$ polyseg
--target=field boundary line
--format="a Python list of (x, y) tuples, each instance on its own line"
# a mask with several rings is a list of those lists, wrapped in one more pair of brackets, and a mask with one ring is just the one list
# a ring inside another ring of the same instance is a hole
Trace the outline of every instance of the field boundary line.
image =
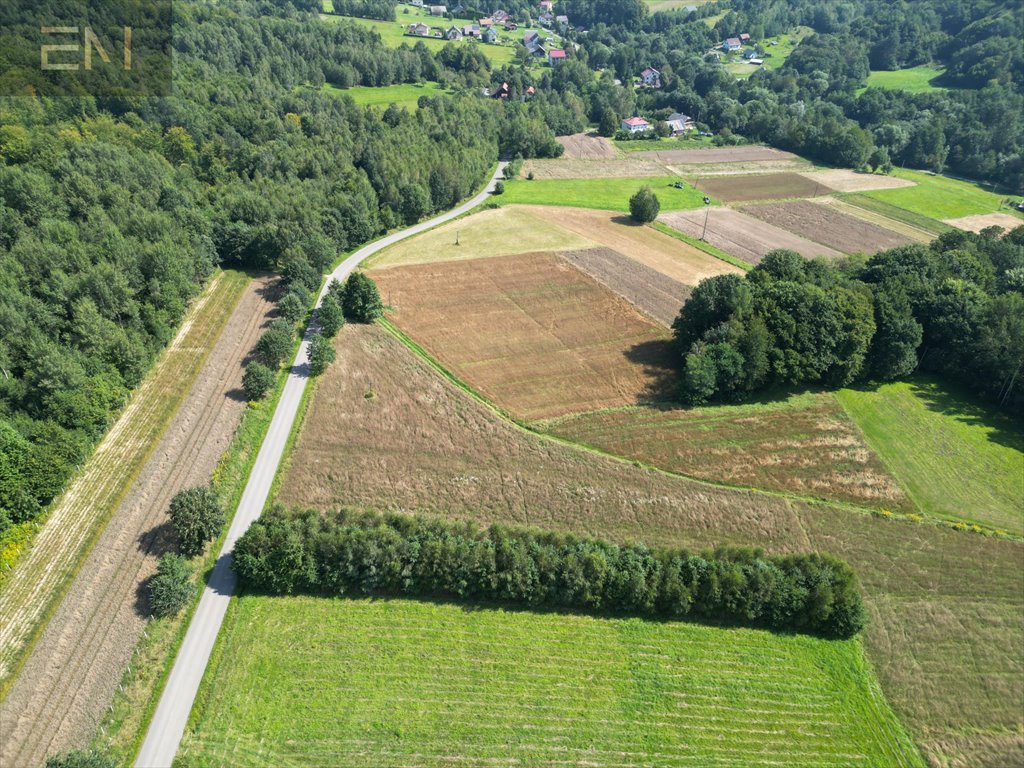
[(705, 242), (687, 235), (659, 221), (655, 221), (648, 224), (651, 228), (668, 236), (692, 246), (720, 260), (749, 272), (754, 268), (752, 264), (729, 254)]

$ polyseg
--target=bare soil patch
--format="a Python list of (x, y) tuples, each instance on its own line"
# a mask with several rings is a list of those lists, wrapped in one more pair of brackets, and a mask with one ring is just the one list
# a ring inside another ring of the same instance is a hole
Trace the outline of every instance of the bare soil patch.
[(797, 155), (768, 147), (760, 146), (741, 146), (703, 149), (650, 151), (632, 153), (641, 158), (657, 160), (662, 163), (674, 165), (701, 164), (708, 164), (767, 161), (772, 162), (800, 160)]
[(667, 328), (671, 326), (686, 299), (691, 294), (691, 288), (643, 264), (608, 248), (597, 248), (585, 250), (561, 252), (560, 256), (629, 302), (647, 316)]
[(609, 140), (594, 133), (579, 133), (573, 135), (557, 137), (557, 141), (565, 148), (563, 157), (568, 158), (598, 159), (605, 158), (613, 158), (617, 155), (617, 151)]
[(646, 226), (638, 225), (627, 216), (613, 212), (585, 209), (541, 206), (522, 206), (534, 215), (560, 227), (631, 258), (683, 284), (693, 286), (707, 277), (728, 273), (742, 274), (742, 270), (689, 245)]
[(743, 176), (733, 176), (701, 178), (695, 182), (695, 186), (713, 197), (728, 202), (781, 199), (820, 196), (830, 194), (832, 190), (820, 183), (796, 173), (774, 173)]
[(535, 420), (604, 407), (634, 403), (660, 397), (663, 380), (670, 373), (667, 333), (640, 315), (634, 308), (592, 278), (550, 252), (396, 268), (370, 272), (384, 296), (390, 297), (391, 318), (410, 336), (439, 359), (453, 373), (520, 418)]
[[(792, 250), (807, 258), (824, 256), (837, 257), (843, 255), (838, 251), (758, 220), (741, 212), (727, 208), (714, 207), (703, 211), (686, 211), (663, 214), (658, 219), (665, 224), (693, 237), (699, 237), (703, 234), (708, 242), (726, 252), (752, 264), (758, 264), (769, 251), (782, 248)], [(707, 215), (707, 226), (705, 234), (705, 215)]]
[(792, 202), (747, 206), (742, 211), (760, 220), (836, 249), (845, 253), (873, 253), (913, 242), (910, 238), (866, 221), (848, 215), (830, 206), (817, 205), (807, 201)]
[(802, 172), (800, 175), (841, 193), (867, 191), (883, 189), (890, 189), (914, 185), (913, 181), (892, 176), (867, 173), (861, 173), (847, 169), (827, 169), (816, 171)]
[[(228, 446), (245, 405), (239, 394), (243, 362), (265, 325), (272, 305), (266, 296), (268, 279), (252, 280), (216, 341), (191, 389), (142, 470), (127, 492), (40, 638), (0, 708), (2, 728), (0, 763), (5, 766), (39, 765), (53, 752), (87, 745), (115, 691), (145, 625), (144, 581), (154, 572), (157, 558), (172, 544), (166, 513), (170, 499), (180, 489), (208, 482), (220, 458)], [(185, 335), (185, 345), (203, 341)]]
[(603, 159), (599, 160), (562, 158), (553, 160), (541, 159), (528, 160), (524, 163), (520, 176), (525, 179), (532, 171), (536, 180), (549, 179), (589, 179), (651, 177), (665, 176), (671, 173), (665, 166), (655, 161), (627, 157), (619, 159)]
[(944, 220), (945, 223), (960, 229), (977, 233), (988, 227), (996, 226), (1000, 227), (1005, 231), (1010, 231), (1024, 225), (1024, 220), (1007, 213), (991, 213)]

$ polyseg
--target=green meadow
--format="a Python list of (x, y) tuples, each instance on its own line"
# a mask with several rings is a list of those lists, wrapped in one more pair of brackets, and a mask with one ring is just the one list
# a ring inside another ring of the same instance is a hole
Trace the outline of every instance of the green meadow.
[(377, 87), (359, 86), (346, 89), (340, 89), (328, 84), (324, 85), (324, 90), (331, 93), (348, 95), (358, 104), (362, 106), (379, 107), (385, 108), (393, 103), (400, 107), (415, 109), (421, 96), (433, 96), (444, 93), (443, 89), (437, 82), (426, 82)]
[(901, 70), (887, 71), (872, 71), (867, 80), (866, 86), (891, 90), (900, 90), (912, 93), (919, 93), (945, 89), (932, 83), (944, 73), (944, 68), (928, 65), (921, 65), (916, 67)]
[(1002, 207), (1004, 197), (974, 183), (931, 174), (925, 172), (897, 169), (893, 175), (914, 181), (916, 186), (863, 192), (863, 196), (881, 201), (929, 218), (941, 220), (1000, 211), (1009, 213), (1010, 209)]
[(680, 190), (670, 186), (679, 178), (666, 176), (662, 177), (588, 179), (555, 179), (517, 180), (505, 183), (505, 194), (495, 199), (504, 204), (530, 204), (575, 207), (628, 212), (628, 199), (643, 186), (648, 185), (653, 189), (659, 200), (662, 212), (703, 207), (703, 193), (686, 184)]

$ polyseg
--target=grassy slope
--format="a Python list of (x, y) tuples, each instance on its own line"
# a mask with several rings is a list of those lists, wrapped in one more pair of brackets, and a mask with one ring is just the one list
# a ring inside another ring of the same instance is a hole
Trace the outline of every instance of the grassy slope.
[(837, 642), (749, 630), (718, 629), (678, 623), (524, 612), (399, 600), (376, 601), (246, 595), (234, 601), (178, 759), (186, 766), (318, 764), (387, 765), (510, 762), (537, 765), (564, 760), (598, 766), (650, 762), (665, 766), (722, 764), (775, 765), (781, 757), (790, 766), (859, 763), (877, 765), (915, 764), (915, 751), (881, 696), (857, 641)]
[(361, 106), (380, 107), (384, 108), (393, 103), (399, 106), (415, 109), (421, 96), (434, 96), (445, 92), (437, 82), (426, 82), (424, 83), (412, 83), (378, 87), (359, 86), (347, 89), (340, 89), (329, 84), (323, 85), (324, 91), (335, 94), (344, 94), (352, 97), (355, 102)]
[(945, 518), (981, 524), (1024, 535), (1024, 515), (1020, 506), (1024, 493), (1024, 439), (1019, 428), (994, 411), (956, 394), (934, 382), (924, 379), (883, 385), (874, 390), (843, 390), (838, 393), (840, 401), (865, 433), (868, 441), (924, 512)]
[(937, 90), (945, 90), (939, 86), (933, 85), (931, 81), (941, 76), (945, 72), (942, 68), (929, 65), (922, 65), (915, 67), (901, 70), (889, 71), (872, 71), (867, 80), (866, 86), (894, 90), (901, 90), (913, 93), (919, 93)]
[(500, 199), (503, 204), (516, 203), (576, 207), (628, 212), (628, 199), (645, 184), (651, 186), (659, 200), (662, 212), (698, 208), (703, 206), (703, 194), (686, 184), (682, 190), (669, 186), (679, 179), (669, 176), (664, 177), (548, 180), (518, 180), (506, 183), (506, 191)]
[[(914, 181), (916, 186), (865, 192), (859, 195), (899, 207), (918, 215), (937, 220), (951, 219), (976, 214), (982, 214), (1000, 211), (1009, 212), (1009, 209), (1001, 208), (1003, 197), (988, 190), (977, 184), (915, 171), (899, 169), (893, 175)], [(850, 195), (850, 202), (856, 202), (857, 195)]]

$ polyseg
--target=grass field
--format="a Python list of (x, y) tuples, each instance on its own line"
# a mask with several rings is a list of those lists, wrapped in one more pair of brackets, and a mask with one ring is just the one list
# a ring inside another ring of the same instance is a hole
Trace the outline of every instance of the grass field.
[(835, 197), (843, 203), (864, 210), (871, 214), (898, 221), (932, 235), (939, 235), (954, 228), (943, 222), (925, 215), (912, 212), (888, 202), (861, 194), (842, 194)]
[(653, 14), (660, 11), (675, 10), (690, 7), (699, 7), (710, 1), (708, 0), (643, 0)]
[(694, 130), (681, 137), (660, 137), (656, 140), (612, 141), (613, 146), (621, 152), (628, 153), (643, 151), (708, 148), (714, 146), (710, 136), (698, 136)]
[(805, 393), (760, 403), (693, 408), (625, 408), (588, 413), (561, 419), (546, 426), (547, 430), (564, 438), (620, 456), (638, 459), (663, 469), (711, 480), (894, 509), (912, 509), (908, 499), (875, 455), (831, 393)]
[[(729, 63), (725, 64), (727, 70), (732, 74), (738, 77), (748, 77), (761, 68), (772, 70), (780, 69), (788, 57), (803, 39), (814, 32), (810, 27), (803, 26), (794, 28), (790, 33), (767, 38), (759, 42), (764, 50), (765, 54), (763, 65), (755, 66), (742, 59), (739, 54), (731, 54)], [(772, 41), (776, 41), (776, 45), (771, 45)]]
[(945, 90), (940, 86), (935, 85), (932, 81), (941, 76), (944, 72), (943, 68), (930, 65), (921, 65), (916, 67), (901, 70), (889, 71), (872, 71), (869, 75), (865, 89), (870, 87), (906, 91), (912, 93), (919, 93), (937, 90)]
[(522, 612), (397, 600), (354, 600), (244, 595), (233, 603), (177, 762), (184, 766), (272, 766), (293, 765), (400, 766), (475, 765), (700, 766), (717, 765), (778, 766), (921, 765), (915, 749), (881, 696), (858, 641), (837, 642), (749, 630), (724, 630), (679, 623)]
[(1004, 529), (1018, 535), (1024, 535), (1024, 510), (1020, 504), (1024, 494), (1024, 430), (993, 410), (961, 396), (933, 381), (923, 380), (886, 384), (872, 390), (843, 390), (838, 393), (840, 401), (863, 430), (868, 441), (923, 511), (936, 516)]
[(703, 194), (684, 183), (682, 190), (671, 186), (679, 178), (670, 176), (637, 178), (575, 179), (551, 179), (515, 180), (506, 184), (506, 192), (498, 199), (504, 204), (516, 203), (598, 209), (629, 213), (628, 199), (644, 185), (650, 186), (658, 197), (662, 211), (676, 211), (703, 207)]
[(915, 182), (915, 186), (859, 193), (865, 197), (893, 205), (924, 217), (940, 220), (958, 218), (970, 215), (996, 212), (1001, 210), (1003, 196), (994, 193), (975, 183), (961, 181), (942, 176), (935, 176), (923, 172), (899, 169), (894, 172), (896, 176)]
[(385, 108), (393, 103), (400, 107), (415, 109), (421, 96), (434, 96), (445, 92), (437, 82), (426, 82), (377, 87), (359, 86), (347, 89), (340, 89), (329, 84), (324, 84), (324, 90), (331, 93), (348, 95), (358, 104), (362, 106), (379, 107)]

